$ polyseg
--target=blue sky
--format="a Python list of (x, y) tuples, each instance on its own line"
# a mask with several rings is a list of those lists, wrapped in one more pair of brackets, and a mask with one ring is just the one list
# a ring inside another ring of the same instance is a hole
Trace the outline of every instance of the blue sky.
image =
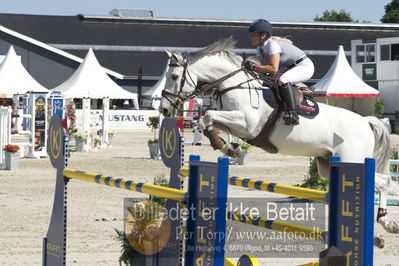
[(335, 0), (331, 1), (315, 0), (278, 0), (272, 1), (268, 0), (254, 1), (226, 0), (198, 0), (194, 1), (172, 0), (150, 0), (140, 1), (114, 0), (110, 1), (96, 0), (68, 0), (64, 1), (50, 0), (1, 0), (0, 9), (0, 13), (38, 14), (53, 15), (74, 15), (78, 14), (95, 15), (107, 15), (112, 8), (136, 8), (149, 9), (154, 11), (155, 17), (191, 18), (232, 19), (237, 19), (252, 20), (258, 18), (265, 18), (272, 21), (300, 21), (311, 22), (316, 15), (321, 15), (324, 10), (338, 10), (343, 9), (351, 14), (352, 18), (361, 21), (369, 21), (375, 23), (380, 23), (380, 18), (384, 15), (385, 11), (384, 6), (392, 1), (390, 0)]

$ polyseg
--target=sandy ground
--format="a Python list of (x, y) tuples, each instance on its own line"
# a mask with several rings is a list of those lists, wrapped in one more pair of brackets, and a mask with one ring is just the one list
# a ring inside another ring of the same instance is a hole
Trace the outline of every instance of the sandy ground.
[[(52, 208), (54, 194), (55, 172), (48, 159), (22, 159), (18, 171), (0, 171), (0, 265), (40, 265), (42, 261), (42, 238), (46, 235)], [(123, 198), (138, 196), (140, 194), (78, 181), (70, 181), (68, 187), (68, 220), (67, 265), (118, 265), (118, 258), (120, 254), (120, 245), (115, 238), (114, 228), (123, 229)], [(81, 153), (73, 152), (69, 162), (69, 168), (77, 169), (121, 177), (129, 177), (135, 180), (152, 183), (154, 175), (168, 175), (168, 169), (164, 167), (161, 161), (149, 159), (147, 140), (151, 135), (150, 130), (117, 132), (114, 137), (113, 146), (104, 150)], [(306, 174), (310, 158), (268, 154), (256, 148), (250, 154), (250, 161), (248, 165), (230, 167), (231, 174), (287, 184), (299, 184)], [(383, 232), (381, 226), (375, 225), (375, 231), (383, 234), (387, 246), (383, 249), (375, 249), (375, 265), (399, 265), (399, 236)], [(314, 259), (277, 259), (260, 259), (261, 265), (296, 265), (316, 260)], [(198, 153), (205, 160), (215, 161), (220, 154), (207, 147), (186, 147), (186, 153)], [(235, 187), (229, 187), (229, 195), (254, 197), (261, 196), (261, 192)], [(389, 211), (392, 216), (399, 220), (399, 207), (390, 207)], [(392, 136), (394, 145), (399, 148), (399, 136)]]

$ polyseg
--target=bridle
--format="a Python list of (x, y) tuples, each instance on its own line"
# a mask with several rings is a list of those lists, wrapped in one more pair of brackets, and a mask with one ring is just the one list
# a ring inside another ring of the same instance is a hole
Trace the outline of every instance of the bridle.
[[(180, 83), (179, 91), (176, 93), (169, 92), (164, 89), (161, 94), (175, 109), (178, 109), (181, 104), (198, 96), (199, 95), (206, 94), (210, 91), (213, 91), (213, 88), (217, 88), (220, 84), (226, 80), (242, 71), (251, 76), (252, 77), (243, 82), (234, 86), (226, 88), (219, 92), (219, 96), (220, 96), (229, 91), (235, 89), (244, 88), (240, 86), (251, 81), (255, 80), (259, 80), (259, 76), (252, 71), (246, 69), (242, 67), (234, 71), (211, 83), (207, 83), (201, 86), (198, 86), (198, 83), (194, 82), (194, 80), (190, 74), (188, 70), (188, 65), (187, 60), (184, 56), (182, 65), (176, 59), (176, 63), (170, 63), (168, 67), (183, 67), (183, 71)], [(193, 92), (186, 94), (183, 93), (183, 88), (187, 79), (187, 75), (195, 88)], [(170, 97), (175, 97), (176, 100), (171, 99)]]
[[(178, 109), (179, 105), (190, 99), (194, 98), (196, 96), (191, 96), (192, 93), (185, 95), (183, 93), (183, 88), (185, 84), (187, 79), (186, 74), (190, 79), (192, 84), (196, 87), (198, 87), (197, 86), (190, 74), (188, 70), (188, 66), (186, 57), (183, 60), (183, 64), (179, 64), (176, 59), (176, 63), (169, 63), (169, 67), (183, 67), (183, 71), (182, 76), (180, 81), (180, 85), (178, 93), (174, 93), (167, 91), (164, 89), (161, 94), (162, 97), (169, 101), (172, 106), (176, 109)], [(171, 96), (176, 98), (175, 102), (167, 96)]]

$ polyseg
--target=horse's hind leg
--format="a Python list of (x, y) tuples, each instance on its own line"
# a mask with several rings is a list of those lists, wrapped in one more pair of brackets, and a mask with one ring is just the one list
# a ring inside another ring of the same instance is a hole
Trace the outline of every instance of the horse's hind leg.
[(394, 220), (389, 218), (387, 214), (387, 200), (388, 192), (391, 181), (390, 177), (388, 175), (384, 174), (376, 173), (375, 176), (375, 187), (379, 194), (379, 206), (377, 216), (377, 222), (381, 224), (385, 230), (389, 233), (399, 233), (399, 224)]
[(321, 157), (317, 157), (316, 160), (317, 158), (318, 171), (319, 175), (325, 178), (328, 178), (329, 176), (329, 159), (328, 159)]

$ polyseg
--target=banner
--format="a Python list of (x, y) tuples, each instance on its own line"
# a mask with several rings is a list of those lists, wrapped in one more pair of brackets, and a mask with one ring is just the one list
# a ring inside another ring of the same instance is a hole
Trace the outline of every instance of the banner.
[[(153, 116), (159, 116), (159, 111), (155, 110), (109, 110), (108, 120), (109, 122), (109, 128), (114, 130), (123, 129), (149, 129), (146, 125), (148, 121), (148, 117)], [(99, 127), (100, 129), (103, 119), (102, 110), (91, 110), (90, 121), (91, 127)], [(76, 110), (76, 123), (78, 128), (82, 128), (82, 110)]]

